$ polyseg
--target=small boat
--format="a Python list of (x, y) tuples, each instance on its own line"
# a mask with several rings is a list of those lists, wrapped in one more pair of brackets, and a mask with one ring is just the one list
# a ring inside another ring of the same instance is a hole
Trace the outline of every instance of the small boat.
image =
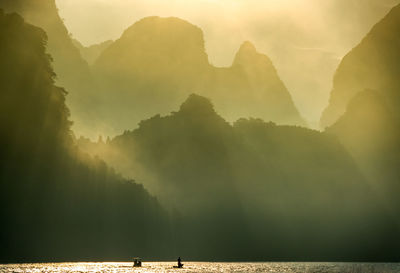
[(173, 268), (183, 268), (183, 264), (179, 265), (181, 266), (173, 266)]
[(141, 267), (142, 265), (142, 259), (138, 257), (134, 257), (136, 258), (133, 258), (133, 267)]

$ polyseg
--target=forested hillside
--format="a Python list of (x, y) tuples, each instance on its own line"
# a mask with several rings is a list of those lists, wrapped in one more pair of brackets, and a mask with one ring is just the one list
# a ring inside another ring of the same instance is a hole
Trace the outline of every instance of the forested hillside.
[(0, 215), (2, 222), (0, 230), (0, 262), (25, 261), (54, 261), (100, 259), (126, 259), (138, 251), (143, 255), (165, 255), (165, 241), (169, 232), (167, 216), (154, 197), (150, 196), (143, 186), (119, 176), (101, 160), (92, 158), (80, 152), (74, 144), (70, 127), (69, 111), (65, 104), (65, 90), (54, 84), (55, 75), (52, 68), (50, 55), (45, 53), (47, 38), (43, 30), (25, 23), (21, 17), (15, 14), (6, 15), (1, 9), (0, 20), (0, 89)]
[[(177, 111), (165, 116), (156, 116), (141, 122), (139, 128), (108, 140), (94, 143), (82, 138), (78, 140), (79, 148), (105, 159), (112, 166), (127, 175), (138, 177), (151, 192), (155, 193), (166, 207), (181, 215), (173, 221), (176, 225), (174, 231), (179, 230), (178, 242), (191, 242), (180, 246), (189, 257), (200, 255), (206, 259), (240, 257), (244, 259), (282, 259), (289, 256), (296, 260), (307, 259), (319, 260), (332, 259), (342, 260), (367, 259), (393, 253), (382, 247), (380, 240), (386, 235), (383, 230), (395, 227), (351, 156), (335, 137), (308, 129), (290, 126), (280, 126), (257, 119), (241, 119), (231, 125), (218, 115), (209, 99), (196, 95), (190, 95)], [(385, 238), (382, 242), (390, 243), (390, 239)]]

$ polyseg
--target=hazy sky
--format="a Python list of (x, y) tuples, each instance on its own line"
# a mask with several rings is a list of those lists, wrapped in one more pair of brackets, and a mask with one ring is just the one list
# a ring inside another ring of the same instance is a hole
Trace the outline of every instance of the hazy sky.
[(237, 50), (242, 42), (246, 40), (252, 41), (260, 52), (267, 54), (273, 61), (279, 73), (292, 95), (297, 106), (304, 117), (312, 124), (318, 121), (322, 110), (327, 104), (333, 75), (341, 58), (362, 39), (372, 26), (382, 18), (394, 5), (399, 4), (400, 0), (83, 0), (56, 0), (60, 13), (72, 35), (84, 44), (88, 45), (110, 39), (117, 39), (126, 28), (141, 18), (154, 15), (163, 16), (177, 16), (201, 27), (204, 32), (207, 52), (211, 63), (218, 66), (226, 66), (230, 65)]

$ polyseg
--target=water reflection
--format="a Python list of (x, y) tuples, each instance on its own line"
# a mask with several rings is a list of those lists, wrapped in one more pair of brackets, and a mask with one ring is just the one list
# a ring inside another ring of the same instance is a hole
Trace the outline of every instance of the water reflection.
[(0, 273), (19, 273), (26, 272), (30, 273), (39, 272), (55, 272), (64, 273), (68, 272), (91, 273), (100, 272), (109, 273), (130, 272), (135, 273), (144, 272), (164, 273), (175, 272), (199, 272), (203, 273), (214, 272), (254, 273), (258, 272), (281, 273), (379, 273), (400, 273), (400, 264), (370, 264), (348, 263), (216, 263), (194, 262), (186, 262), (184, 269), (174, 269), (173, 266), (177, 262), (144, 262), (142, 268), (133, 268), (131, 263), (70, 263), (36, 264), (20, 264), (0, 265)]

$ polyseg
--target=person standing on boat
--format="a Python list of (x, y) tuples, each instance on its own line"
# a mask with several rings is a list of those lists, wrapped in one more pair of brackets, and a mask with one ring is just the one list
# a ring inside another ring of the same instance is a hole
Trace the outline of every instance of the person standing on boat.
[(183, 267), (183, 264), (181, 263), (181, 259), (179, 256), (177, 262), (178, 260), (178, 267), (181, 268)]

